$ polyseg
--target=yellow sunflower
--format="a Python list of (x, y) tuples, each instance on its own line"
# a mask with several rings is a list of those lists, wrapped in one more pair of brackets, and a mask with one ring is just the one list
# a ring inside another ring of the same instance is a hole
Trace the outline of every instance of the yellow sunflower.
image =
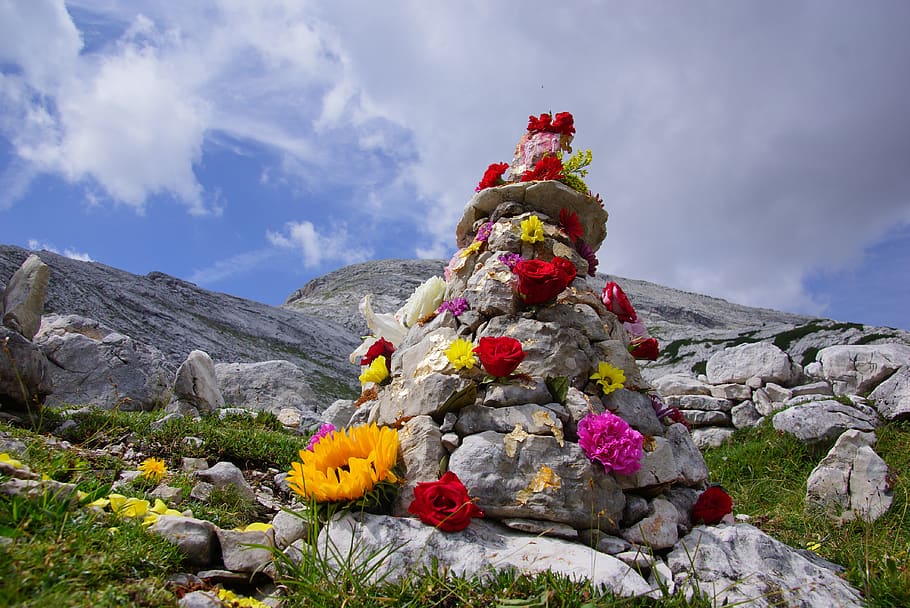
[(390, 427), (378, 427), (375, 423), (335, 431), (324, 437), (315, 445), (312, 451), (304, 450), (299, 451), (300, 462), (294, 462), (288, 478), (289, 485), (293, 491), (307, 499), (311, 498), (319, 502), (355, 501), (372, 490), (378, 482), (394, 483), (398, 481), (392, 470), (398, 459), (398, 432)]
[(595, 380), (601, 387), (605, 395), (623, 387), (626, 379), (623, 370), (615, 367), (605, 362), (601, 361), (598, 365), (598, 371), (589, 377), (590, 379)]

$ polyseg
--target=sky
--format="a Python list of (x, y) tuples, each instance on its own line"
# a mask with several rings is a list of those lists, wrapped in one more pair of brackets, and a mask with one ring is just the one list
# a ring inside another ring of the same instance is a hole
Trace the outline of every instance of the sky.
[(404, 2), (197, 0), (190, 2), (139, 0), (0, 0), (0, 243), (51, 251), (137, 273), (164, 272), (206, 288), (277, 306), (309, 280), (350, 263), (383, 258), (449, 258), (455, 251), (454, 227), (488, 164), (508, 161), (532, 114), (567, 111), (576, 117), (575, 148), (593, 151), (588, 183), (610, 213), (607, 238), (598, 253), (600, 271), (752, 305), (910, 331), (910, 4), (902, 0), (852, 1), (523, 2)]

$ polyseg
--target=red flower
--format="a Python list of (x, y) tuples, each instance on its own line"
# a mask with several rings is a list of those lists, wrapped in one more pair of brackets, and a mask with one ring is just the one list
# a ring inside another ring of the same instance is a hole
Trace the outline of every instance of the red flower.
[(574, 119), (571, 113), (566, 112), (556, 113), (549, 130), (555, 132), (565, 135), (573, 135), (575, 132)]
[(652, 337), (639, 337), (632, 340), (630, 346), (630, 352), (634, 359), (655, 361), (659, 355), (659, 345), (657, 339)]
[(568, 260), (557, 256), (550, 263), (535, 259), (519, 261), (514, 268), (514, 273), (518, 275), (518, 283), (517, 290), (524, 302), (529, 305), (540, 304), (554, 299), (561, 292), (575, 279), (576, 271), (574, 264)]
[(606, 307), (618, 317), (621, 322), (626, 322), (633, 323), (637, 322), (637, 315), (628, 298), (619, 285), (612, 281), (606, 284), (602, 294), (602, 299)]
[(540, 115), (540, 117), (530, 116), (527, 130), (531, 133), (551, 131), (551, 114), (545, 113)]
[(519, 340), (509, 337), (482, 337), (479, 341), (479, 345), (472, 350), (477, 353), (484, 368), (490, 375), (497, 377), (509, 376), (527, 356)]
[(546, 155), (537, 162), (532, 169), (527, 170), (520, 178), (520, 182), (555, 180), (559, 180), (564, 178), (563, 172), (563, 166), (561, 161), (556, 155)]
[(468, 526), (472, 517), (484, 517), (484, 512), (471, 502), (464, 485), (453, 472), (447, 471), (442, 478), (434, 482), (418, 482), (414, 491), (415, 498), (408, 508), (408, 512), (418, 516), (423, 523), (434, 526), (443, 531), (448, 532), (460, 531)]
[(377, 341), (372, 344), (366, 353), (361, 359), (360, 364), (362, 366), (371, 364), (378, 356), (385, 356), (387, 363), (391, 361), (391, 356), (395, 350), (394, 344), (380, 337)]
[(502, 176), (509, 166), (507, 163), (494, 163), (489, 165), (484, 174), (475, 191), (480, 191), (486, 188), (498, 186), (504, 183)]
[(575, 211), (571, 212), (566, 209), (561, 209), (559, 214), (560, 222), (560, 227), (569, 237), (573, 243), (584, 235), (584, 230)]
[(732, 513), (732, 499), (720, 486), (710, 486), (700, 495), (692, 509), (692, 520), (696, 523), (702, 523), (713, 525), (721, 522), (726, 515)]

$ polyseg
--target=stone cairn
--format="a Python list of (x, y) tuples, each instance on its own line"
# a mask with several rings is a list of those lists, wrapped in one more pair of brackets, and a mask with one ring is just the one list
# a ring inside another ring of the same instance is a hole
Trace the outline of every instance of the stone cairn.
[[(449, 309), (412, 324), (390, 358), (390, 383), (366, 389), (352, 423), (367, 421), (398, 428), (405, 483), (392, 510), (394, 515), (406, 515), (417, 482), (435, 481), (445, 469), (456, 473), (487, 517), (516, 530), (571, 539), (613, 555), (642, 545), (644, 551), (668, 549), (692, 526), (688, 514), (709, 477), (707, 468), (685, 425), (669, 420), (630, 352), (630, 338), (624, 326), (588, 284), (589, 261), (560, 223), (560, 216), (576, 213), (589, 251), (596, 251), (606, 236), (607, 213), (598, 198), (554, 180), (513, 183), (481, 189), (469, 201), (455, 231), (459, 250), (446, 269), (444, 301), (465, 298), (467, 309), (456, 314)], [(608, 472), (600, 462), (590, 460), (578, 443), (577, 424), (589, 414), (610, 411), (644, 436), (640, 470), (631, 474)], [(444, 352), (457, 337), (477, 345), (482, 338), (505, 336), (519, 340), (526, 355), (511, 378), (492, 380), (479, 367), (456, 370)], [(556, 256), (569, 260), (577, 271), (575, 279), (552, 301), (529, 307), (518, 292), (510, 261), (516, 254), (527, 260), (552, 261)], [(603, 361), (624, 372), (624, 387), (606, 394), (592, 378)], [(532, 243), (522, 240), (522, 222), (534, 216), (542, 222), (543, 239)], [(516, 165), (527, 143), (525, 135), (516, 152)]]

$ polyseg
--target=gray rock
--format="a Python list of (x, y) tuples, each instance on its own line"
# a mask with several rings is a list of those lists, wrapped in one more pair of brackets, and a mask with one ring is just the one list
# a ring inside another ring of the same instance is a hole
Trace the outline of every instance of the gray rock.
[[(577, 444), (566, 442), (562, 445), (553, 437), (531, 435), (519, 429), (507, 435), (490, 431), (465, 437), (461, 446), (452, 453), (449, 462), (449, 470), (457, 474), (479, 506), (491, 517), (504, 518), (544, 519), (570, 525), (578, 529), (597, 527), (608, 531), (615, 528), (621, 516), (624, 500), (623, 493), (612, 477), (604, 474), (602, 467), (591, 463)], [(599, 521), (592, 522), (592, 513), (599, 514)]]
[(339, 429), (349, 426), (352, 417), (356, 409), (354, 405), (354, 401), (345, 399), (337, 399), (327, 408), (322, 413), (322, 417), (325, 422), (331, 424)]
[(814, 468), (807, 481), (806, 500), (807, 506), (814, 506), (826, 512), (837, 521), (848, 521), (857, 518), (873, 522), (891, 507), (892, 495), (887, 482), (888, 467), (873, 449), (876, 439), (874, 433), (865, 433), (854, 430), (847, 430), (840, 437), (822, 461)]
[(784, 384), (790, 383), (792, 376), (792, 367), (789, 355), (773, 344), (764, 342), (742, 344), (715, 353), (708, 359), (706, 371), (709, 383), (714, 384), (737, 383), (742, 384), (751, 377), (758, 377), (764, 380)]
[(215, 487), (214, 484), (205, 481), (195, 483), (191, 489), (190, 494), (190, 498), (203, 502), (208, 502)]
[(579, 542), (586, 546), (591, 547), (600, 552), (615, 555), (621, 553), (630, 549), (632, 545), (623, 538), (604, 533), (597, 529), (579, 530)]
[(654, 550), (666, 549), (674, 546), (678, 539), (677, 525), (679, 520), (679, 516), (676, 507), (670, 502), (661, 498), (657, 498), (652, 501), (652, 513), (629, 528), (622, 530), (621, 534), (624, 539), (639, 546), (644, 546)]
[(717, 385), (711, 387), (711, 396), (738, 401), (743, 401), (751, 398), (752, 389), (744, 384), (739, 384), (730, 383)]
[(585, 304), (558, 303), (552, 306), (541, 309), (536, 316), (539, 321), (547, 323), (554, 323), (564, 327), (575, 329), (582, 333), (590, 342), (597, 342), (607, 340), (611, 338), (597, 312), (589, 306)]
[(830, 396), (834, 396), (833, 390), (830, 384), (824, 380), (812, 383), (796, 386), (791, 389), (791, 398), (811, 395)]
[(731, 411), (731, 421), (735, 429), (746, 428), (751, 428), (757, 426), (764, 418), (758, 411), (752, 401), (748, 400), (741, 403), (733, 407)]
[(526, 432), (538, 435), (550, 435), (562, 440), (564, 436), (562, 423), (553, 410), (539, 405), (529, 404), (515, 406), (503, 407), (467, 406), (461, 410), (454, 430), (461, 436), (474, 434), (487, 430), (491, 430), (503, 433), (507, 433), (513, 430), (518, 423)]
[(149, 497), (153, 499), (159, 498), (160, 499), (170, 506), (177, 505), (183, 500), (183, 488), (168, 486), (163, 484), (159, 485), (150, 492)]
[(215, 592), (203, 591), (193, 591), (188, 593), (178, 600), (178, 608), (223, 608), (224, 605)]
[(299, 514), (283, 509), (276, 513), (271, 522), (273, 527), (274, 535), (274, 543), (276, 548), (282, 551), (299, 539), (306, 539), (312, 524), (306, 519), (305, 514)]
[(399, 462), (403, 464), (404, 485), (400, 488), (393, 505), (393, 515), (407, 515), (407, 509), (414, 498), (414, 489), (417, 483), (437, 480), (440, 475), (440, 465), (447, 452), (442, 444), (440, 428), (429, 416), (421, 415), (413, 418), (404, 423), (398, 433), (399, 439)]
[(474, 381), (461, 376), (437, 373), (431, 373), (413, 378), (397, 377), (380, 394), (379, 399), (374, 406), (370, 419), (380, 425), (395, 425), (401, 420), (416, 416), (431, 415), (441, 418), (444, 414), (443, 408), (450, 399), (474, 386)]
[(548, 521), (524, 519), (512, 518), (501, 519), (501, 523), (511, 529), (530, 534), (544, 536), (549, 536), (573, 540), (578, 538), (579, 534), (578, 530), (568, 525)]
[(789, 389), (772, 382), (767, 382), (763, 388), (772, 402), (785, 402), (793, 396), (792, 391)]
[(723, 411), (684, 410), (680, 410), (692, 427), (719, 426), (731, 426), (731, 414)]
[(214, 365), (215, 378), (225, 403), (255, 411), (267, 411), (277, 415), (282, 409), (288, 408), (317, 413), (320, 403), (310, 387), (307, 371), (284, 359), (255, 363), (219, 363)]
[(529, 404), (537, 404), (542, 405), (550, 403), (553, 399), (544, 379), (540, 378), (526, 379), (522, 378), (506, 383), (496, 383), (488, 386), (483, 397), (483, 406), (496, 407)]
[(663, 395), (711, 395), (711, 386), (688, 374), (676, 373), (662, 376), (652, 381), (653, 387)]
[(49, 363), (43, 352), (39, 348), (16, 331), (0, 326), (0, 406), (9, 406), (18, 410), (33, 410), (36, 414), (54, 389), (54, 384)]
[(472, 310), (487, 317), (515, 314), (519, 307), (519, 300), (513, 289), (512, 284), (514, 274), (494, 256), (489, 256), (481, 269), (473, 273), (468, 280), (462, 296), (466, 298)]
[(636, 494), (628, 494), (626, 500), (621, 521), (622, 526), (628, 528), (648, 515), (651, 508), (648, 500), (643, 497)]
[(676, 462), (679, 468), (682, 483), (688, 486), (700, 485), (708, 479), (708, 469), (703, 456), (689, 431), (682, 424), (676, 423), (667, 428), (666, 438), (671, 445)]
[(888, 421), (910, 419), (910, 367), (904, 366), (890, 377), (875, 388), (869, 396), (881, 416)]
[(816, 358), (821, 365), (823, 377), (831, 383), (836, 394), (857, 394), (869, 392), (901, 367), (907, 366), (910, 361), (910, 345), (902, 344), (886, 344), (864, 345), (844, 345), (830, 346), (819, 351)]
[(681, 479), (680, 468), (674, 457), (673, 446), (665, 437), (652, 437), (649, 449), (644, 449), (641, 461), (641, 467), (636, 473), (629, 475), (616, 475), (616, 480), (621, 488), (626, 489), (647, 488), (660, 485), (675, 483)]
[(681, 531), (688, 532), (692, 524), (690, 514), (702, 491), (699, 489), (678, 486), (674, 486), (666, 491), (663, 495), (664, 498), (673, 504), (676, 508), (678, 516), (678, 526)]
[(713, 427), (705, 427), (707, 428), (695, 429), (691, 433), (692, 440), (697, 447), (702, 450), (709, 448), (719, 447), (731, 440), (734, 432), (733, 428)]
[(272, 551), (268, 548), (274, 545), (274, 533), (273, 529), (243, 532), (235, 530), (229, 530), (215, 529), (221, 549), (222, 559), (225, 568), (233, 572), (253, 573), (262, 571), (272, 560)]
[(149, 410), (164, 405), (169, 397), (174, 370), (162, 353), (153, 347), (138, 342), (94, 320), (74, 315), (46, 315), (34, 341), (52, 364), (50, 371), (54, 385), (54, 393), (48, 397), (47, 405), (90, 404), (103, 409), (119, 408), (126, 411)]
[(2, 301), (0, 301), (0, 313), (2, 313), (2, 325), (20, 334), (27, 340), (31, 341), (39, 329), (44, 308), (50, 269), (37, 255), (31, 254), (26, 259), (21, 266), (11, 277), (6, 287), (2, 292)]
[(217, 463), (210, 468), (196, 472), (196, 478), (209, 483), (218, 488), (234, 487), (241, 496), (251, 501), (255, 499), (255, 493), (252, 488), (246, 481), (241, 470), (232, 463), (224, 461)]
[(641, 392), (624, 389), (619, 389), (603, 397), (602, 401), (606, 409), (621, 417), (632, 427), (644, 435), (663, 436), (666, 427), (657, 417), (649, 396)]
[(219, 387), (212, 359), (208, 354), (200, 350), (191, 351), (182, 365), (178, 368), (173, 387), (175, 400), (189, 405), (197, 409), (201, 414), (206, 414), (224, 407), (225, 403)]
[(732, 526), (699, 526), (680, 540), (667, 557), (667, 562), (678, 586), (697, 588), (718, 605), (745, 605), (766, 608), (783, 606), (805, 608), (860, 608), (863, 604), (860, 594), (834, 571), (809, 560), (798, 551), (774, 539), (749, 524), (739, 524)]
[(809, 445), (824, 444), (832, 444), (845, 430), (852, 429), (866, 432), (874, 430), (880, 423), (874, 412), (864, 411), (858, 408), (843, 404), (835, 400), (822, 400), (792, 407), (775, 414), (772, 421), (774, 429), (792, 434)]
[(220, 558), (216, 533), (216, 526), (208, 521), (188, 517), (174, 516), (159, 516), (155, 523), (150, 526), (149, 530), (164, 538), (176, 546), (191, 565), (205, 567), (219, 562)]
[(491, 522), (476, 519), (462, 532), (446, 533), (411, 518), (394, 518), (364, 513), (347, 515), (330, 523), (320, 534), (318, 546), (339, 548), (343, 559), (349, 547), (361, 548), (360, 558), (382, 552), (374, 557), (376, 569), (372, 576), (376, 578), (383, 577), (392, 582), (400, 580), (425, 564), (436, 561), (441, 568), (457, 576), (468, 577), (487, 574), (491, 570), (513, 569), (522, 574), (553, 572), (578, 580), (589, 580), (625, 596), (646, 594), (651, 590), (637, 573), (614, 557), (568, 541), (519, 533)]
[(690, 410), (719, 411), (728, 412), (733, 408), (733, 403), (731, 400), (709, 396), (695, 395), (683, 395), (681, 396), (668, 396), (664, 398), (664, 402), (669, 407), (676, 407), (682, 410)]

